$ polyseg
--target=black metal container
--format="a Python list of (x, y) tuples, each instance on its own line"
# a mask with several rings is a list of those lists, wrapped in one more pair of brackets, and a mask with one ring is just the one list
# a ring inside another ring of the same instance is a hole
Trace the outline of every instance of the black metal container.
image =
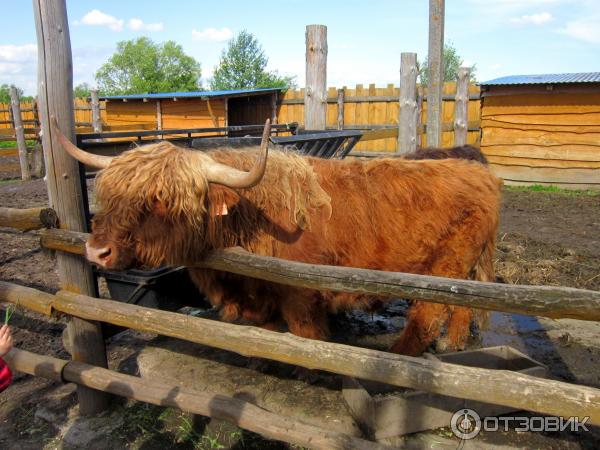
[(151, 308), (174, 311), (186, 306), (201, 307), (207, 306), (203, 296), (191, 280), (185, 267), (164, 267), (152, 270), (141, 270), (133, 269), (125, 271), (114, 271), (97, 269), (97, 275), (105, 278), (112, 299), (128, 303)]

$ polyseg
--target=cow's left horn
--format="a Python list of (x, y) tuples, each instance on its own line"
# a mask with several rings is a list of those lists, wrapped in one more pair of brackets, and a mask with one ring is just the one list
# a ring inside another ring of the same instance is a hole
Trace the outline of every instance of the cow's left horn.
[(103, 169), (107, 167), (113, 159), (109, 156), (97, 155), (84, 151), (73, 144), (60, 130), (56, 119), (53, 115), (50, 120), (51, 124), (52, 132), (56, 137), (64, 149), (68, 153), (77, 160), (86, 165), (94, 168)]
[(265, 171), (268, 153), (268, 147), (271, 127), (269, 118), (267, 119), (265, 125), (262, 138), (260, 153), (259, 157), (252, 168), (248, 173), (217, 162), (213, 162), (206, 167), (207, 173), (207, 180), (212, 183), (220, 184), (232, 188), (250, 188), (258, 184), (264, 175)]

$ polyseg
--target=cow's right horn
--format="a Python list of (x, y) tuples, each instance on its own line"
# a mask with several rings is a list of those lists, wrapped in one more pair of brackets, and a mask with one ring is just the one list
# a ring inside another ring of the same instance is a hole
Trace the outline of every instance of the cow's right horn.
[(207, 174), (207, 180), (212, 183), (220, 184), (232, 188), (250, 188), (258, 184), (261, 180), (265, 172), (268, 153), (268, 147), (271, 127), (269, 118), (267, 119), (265, 125), (262, 138), (260, 153), (259, 157), (249, 172), (245, 172), (214, 161), (209, 164), (206, 168)]
[(53, 115), (50, 120), (51, 124), (52, 132), (56, 137), (64, 149), (73, 157), (82, 163), (93, 168), (103, 169), (109, 165), (113, 158), (109, 156), (97, 155), (84, 151), (73, 144), (60, 130), (56, 119)]

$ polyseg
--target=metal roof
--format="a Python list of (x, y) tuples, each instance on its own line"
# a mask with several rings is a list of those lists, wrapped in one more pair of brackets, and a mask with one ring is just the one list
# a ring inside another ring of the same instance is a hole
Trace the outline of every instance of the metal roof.
[(591, 83), (600, 82), (600, 72), (591, 72), (587, 73), (574, 73), (552, 74), (526, 75), (514, 75), (497, 78), (489, 81), (478, 83), (482, 86), (499, 85), (516, 85), (539, 84), (579, 83)]
[(214, 91), (202, 91), (180, 92), (158, 93), (129, 94), (127, 95), (100, 96), (100, 99), (105, 100), (129, 100), (152, 99), (179, 98), (217, 97), (241, 97), (254, 94), (279, 92), (288, 88), (259, 88), (257, 89), (220, 90)]

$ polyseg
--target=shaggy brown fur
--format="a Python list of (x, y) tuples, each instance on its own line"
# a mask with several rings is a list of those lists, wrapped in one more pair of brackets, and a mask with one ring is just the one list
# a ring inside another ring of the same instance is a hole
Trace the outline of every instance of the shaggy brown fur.
[(476, 161), (487, 166), (488, 161), (482, 152), (477, 148), (470, 145), (464, 145), (448, 148), (423, 148), (411, 153), (401, 156), (405, 159), (412, 160), (435, 159), (444, 159), (455, 158)]
[[(97, 178), (97, 199), (102, 211), (96, 216), (89, 245), (98, 248), (109, 246), (112, 251), (108, 267), (123, 268), (137, 263), (153, 267), (161, 264), (192, 265), (207, 250), (237, 245), (258, 254), (305, 262), (483, 280), (493, 280), (492, 257), (497, 226), (500, 181), (483, 166), (462, 160), (411, 161), (395, 158), (367, 161), (317, 159), (271, 150), (264, 179), (254, 188), (237, 191), (207, 183), (202, 170), (206, 157), (248, 171), (257, 157), (257, 150), (218, 150), (205, 154), (177, 148), (166, 142), (132, 150), (115, 159)], [(223, 320), (245, 321), (275, 330), (283, 320), (293, 334), (323, 340), (328, 336), (327, 313), (359, 308), (372, 308), (386, 300), (378, 297), (301, 289), (210, 270), (191, 270), (193, 279), (214, 305), (219, 306)], [(447, 348), (452, 349), (464, 347), (472, 315), (471, 309), (415, 301), (409, 313), (406, 327), (393, 347), (393, 351), (413, 355), (421, 354), (447, 327)]]

